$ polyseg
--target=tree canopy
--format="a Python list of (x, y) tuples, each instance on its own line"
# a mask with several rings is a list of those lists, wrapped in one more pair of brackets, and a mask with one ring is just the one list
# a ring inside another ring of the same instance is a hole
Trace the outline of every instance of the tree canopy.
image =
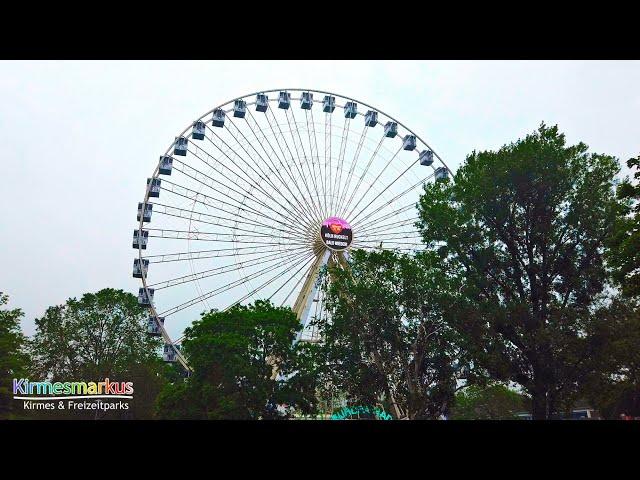
[(80, 299), (70, 298), (65, 304), (49, 307), (41, 318), (36, 319), (36, 332), (30, 343), (29, 348), (33, 361), (31, 372), (36, 378), (58, 381), (97, 381), (106, 378), (115, 381), (134, 381), (135, 395), (127, 414), (128, 418), (148, 418), (152, 416), (155, 397), (162, 385), (160, 373), (164, 367), (158, 357), (159, 341), (147, 335), (146, 328), (147, 312), (139, 306), (135, 296), (120, 290), (106, 288), (94, 293), (86, 293)]
[(493, 379), (519, 383), (533, 398), (533, 418), (548, 418), (564, 399), (569, 399), (589, 353), (584, 334), (585, 323), (603, 291), (607, 280), (604, 258), (605, 244), (611, 236), (621, 207), (614, 190), (614, 178), (619, 168), (615, 157), (591, 153), (583, 143), (569, 145), (557, 128), (542, 124), (537, 131), (496, 151), (472, 152), (455, 175), (455, 182), (443, 181), (426, 185), (418, 206), (420, 219), (418, 225), (427, 248), (440, 253), (448, 274), (463, 280), (459, 302), (450, 311), (449, 319), (458, 330), (468, 332), (473, 340), (469, 344), (476, 366), (485, 369)]
[(451, 416), (451, 420), (514, 420), (518, 418), (516, 413), (527, 410), (529, 402), (527, 398), (515, 391), (501, 384), (491, 384), (485, 387), (475, 385), (471, 385), (457, 392)]
[(454, 281), (442, 275), (442, 270), (437, 267), (439, 257), (433, 253), (406, 255), (390, 251), (370, 252), (355, 249), (352, 253), (348, 269), (332, 267), (325, 276), (327, 295), (327, 307), (331, 314), (330, 319), (316, 322), (324, 340), (321, 362), (325, 365), (325, 380), (346, 394), (348, 402), (367, 405), (375, 405), (380, 402), (397, 418), (423, 419), (436, 418), (446, 414), (452, 403), (457, 384), (465, 366), (464, 353), (459, 346), (455, 332), (443, 321), (443, 314)]
[(25, 374), (29, 364), (29, 360), (26, 348), (26, 338), (22, 332), (20, 323), (24, 314), (21, 309), (7, 309), (3, 307), (8, 303), (9, 297), (0, 291), (0, 419), (19, 417), (13, 409), (12, 390), (12, 379), (20, 378)]
[(295, 409), (308, 412), (313, 408), (315, 384), (305, 381), (305, 344), (293, 345), (295, 334), (302, 327), (289, 307), (276, 307), (267, 301), (260, 300), (251, 305), (236, 305), (225, 311), (213, 311), (206, 313), (184, 332), (183, 350), (194, 373), (183, 382), (176, 382), (166, 387), (158, 401), (160, 415), (166, 418), (221, 419), (272, 419), (289, 417)]
[(640, 297), (640, 156), (627, 160), (628, 168), (635, 169), (634, 176), (635, 183), (627, 179), (618, 186), (618, 196), (622, 201), (622, 211), (617, 220), (615, 233), (611, 239), (609, 260), (613, 271), (613, 276), (625, 297)]

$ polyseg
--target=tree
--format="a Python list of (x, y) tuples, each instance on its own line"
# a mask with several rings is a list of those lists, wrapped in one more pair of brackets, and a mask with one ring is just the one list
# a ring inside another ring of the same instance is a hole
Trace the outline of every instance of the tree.
[(517, 392), (501, 384), (496, 383), (483, 387), (475, 385), (471, 385), (457, 392), (455, 400), (455, 404), (452, 410), (452, 414), (450, 418), (454, 420), (474, 420), (478, 419), (493, 420), (500, 420), (517, 419), (516, 414), (520, 411), (527, 409), (528, 399)]
[(442, 319), (454, 281), (444, 276), (437, 265), (439, 258), (433, 253), (406, 255), (390, 251), (370, 252), (356, 250), (352, 252), (349, 270), (333, 266), (325, 276), (326, 304), (331, 314), (329, 320), (315, 321), (324, 339), (321, 362), (326, 366), (324, 380), (346, 394), (350, 403), (371, 406), (381, 403), (396, 418), (423, 419), (435, 419), (447, 413), (453, 401), (457, 383), (465, 366), (462, 352), (456, 343), (457, 337)]
[(590, 371), (581, 389), (581, 393), (598, 409), (605, 418), (617, 419), (622, 412), (640, 418), (640, 349), (640, 311), (637, 302), (617, 297), (608, 305), (602, 307), (595, 312), (588, 328), (592, 354), (589, 361)]
[(618, 196), (623, 202), (623, 210), (616, 224), (615, 233), (612, 237), (610, 243), (609, 261), (613, 270), (613, 276), (620, 287), (623, 295), (627, 297), (640, 297), (640, 156), (627, 160), (628, 168), (635, 168), (634, 179), (635, 185), (627, 179), (618, 186)]
[[(41, 318), (36, 319), (36, 332), (30, 344), (30, 351), (33, 358), (32, 374), (42, 379), (65, 382), (76, 381), (101, 381), (105, 378), (115, 381), (134, 381), (134, 397), (125, 418), (151, 418), (156, 395), (162, 387), (162, 363), (158, 356), (160, 341), (146, 334), (146, 311), (138, 305), (136, 297), (121, 290), (107, 288), (94, 293), (84, 294), (80, 300), (71, 297), (65, 304), (49, 307)], [(73, 411), (73, 418), (78, 418), (78, 413)]]
[[(12, 394), (12, 383), (14, 378), (21, 378), (25, 373), (28, 363), (28, 356), (25, 347), (26, 339), (21, 330), (20, 322), (23, 316), (21, 309), (10, 309), (0, 308), (0, 419), (16, 418), (12, 407), (13, 403)], [(9, 297), (0, 291), (0, 307), (7, 305)]]
[(249, 306), (236, 305), (225, 311), (213, 311), (206, 313), (190, 327), (185, 330), (183, 350), (193, 371), (185, 382), (174, 382), (165, 388), (158, 400), (158, 408), (160, 415), (166, 418), (211, 419), (265, 419), (286, 418), (291, 416), (293, 408), (306, 412), (313, 410), (315, 383), (303, 374), (309, 370), (305, 344), (292, 345), (300, 324), (290, 307), (274, 307), (270, 302), (259, 300)]
[(564, 400), (573, 397), (575, 387), (582, 377), (589, 353), (585, 333), (585, 323), (602, 294), (607, 280), (604, 259), (605, 244), (611, 236), (622, 207), (614, 195), (614, 178), (619, 169), (617, 160), (611, 156), (589, 153), (585, 143), (567, 146), (564, 135), (542, 124), (537, 131), (496, 151), (472, 152), (455, 175), (455, 182), (441, 181), (426, 186), (418, 206), (420, 219), (418, 225), (428, 249), (441, 252), (443, 266), (451, 275), (463, 279), (459, 301), (448, 311), (451, 324), (470, 335), (469, 349), (476, 365), (498, 381), (512, 381), (521, 385), (532, 398), (532, 412), (535, 419), (549, 418)]

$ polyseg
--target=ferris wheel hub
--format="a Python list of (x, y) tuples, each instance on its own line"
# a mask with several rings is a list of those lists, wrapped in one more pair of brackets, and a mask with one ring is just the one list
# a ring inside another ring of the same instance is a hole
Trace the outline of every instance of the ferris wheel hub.
[(343, 218), (333, 216), (324, 220), (321, 225), (320, 234), (321, 239), (325, 246), (331, 250), (336, 251), (341, 251), (346, 249), (350, 246), (353, 239), (353, 234), (351, 225)]

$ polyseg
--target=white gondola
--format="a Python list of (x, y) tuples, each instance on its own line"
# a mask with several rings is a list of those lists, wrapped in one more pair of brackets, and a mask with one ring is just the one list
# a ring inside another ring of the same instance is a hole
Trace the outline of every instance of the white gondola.
[(425, 150), (419, 153), (419, 161), (422, 166), (429, 166), (433, 164), (433, 152), (429, 150)]
[(265, 93), (261, 93), (256, 95), (256, 111), (261, 112), (266, 112), (266, 111), (268, 107), (268, 97)]
[(150, 306), (153, 302), (154, 293), (154, 289), (150, 288), (147, 290), (149, 290), (149, 294), (148, 296), (144, 288), (140, 288), (139, 290), (138, 299), (138, 303), (143, 306)]
[[(149, 260), (142, 258), (142, 264), (140, 262), (140, 258), (135, 258), (133, 266), (133, 278), (142, 278), (143, 274), (146, 278), (148, 271)], [(141, 266), (142, 265), (142, 269)]]
[(172, 344), (165, 344), (163, 351), (163, 360), (166, 362), (176, 362), (177, 358), (177, 353), (180, 349), (180, 345)]
[(395, 122), (390, 121), (385, 124), (384, 131), (385, 136), (390, 138), (394, 138), (397, 134), (397, 123)]
[(159, 173), (165, 175), (171, 175), (173, 159), (169, 156), (160, 156), (160, 158)]
[(224, 125), (225, 117), (225, 113), (223, 109), (218, 108), (213, 111), (212, 124), (213, 126), (218, 127), (223, 127)]
[(193, 139), (202, 140), (205, 138), (205, 132), (206, 128), (205, 123), (199, 120), (193, 125), (192, 133), (192, 137)]
[(161, 184), (161, 180), (157, 178), (152, 179), (148, 177), (147, 182), (148, 186), (151, 182), (151, 186), (149, 190), (149, 197), (159, 198), (160, 194)]
[(188, 139), (184, 137), (176, 137), (174, 149), (174, 155), (185, 156), (186, 156), (187, 153)]
[(149, 315), (147, 323), (147, 333), (151, 336), (161, 336), (161, 331), (160, 326), (158, 323), (159, 321), (161, 325), (164, 325), (164, 317), (157, 317), (157, 322), (155, 317)]
[(333, 96), (325, 96), (323, 100), (323, 112), (328, 113), (332, 113), (335, 109), (335, 97)]
[(237, 99), (234, 103), (233, 115), (237, 118), (244, 118), (246, 113), (246, 102), (243, 100)]
[(368, 110), (365, 115), (365, 125), (369, 127), (374, 127), (377, 125), (378, 119), (378, 114), (377, 112), (372, 110)]
[(306, 110), (310, 110), (312, 108), (313, 102), (313, 94), (309, 92), (304, 92), (302, 93), (301, 102), (301, 108)]
[(151, 220), (152, 211), (153, 205), (151, 204), (144, 204), (144, 214), (143, 211), (143, 203), (138, 203), (138, 208), (137, 221), (140, 221), (142, 215), (143, 222), (150, 222)]
[(288, 92), (284, 91), (279, 93), (278, 103), (278, 107), (282, 109), (287, 109), (290, 107), (291, 99), (291, 94)]
[(402, 148), (405, 150), (409, 151), (413, 151), (416, 147), (416, 139), (415, 135), (414, 135), (409, 134), (404, 137)]
[(134, 230), (133, 237), (133, 245), (132, 243), (134, 249), (146, 249), (148, 241), (149, 232), (145, 230)]
[(354, 102), (347, 102), (344, 107), (344, 110), (345, 118), (349, 118), (351, 119), (355, 118), (355, 117), (357, 113), (357, 104)]
[(448, 170), (444, 167), (440, 167), (435, 170), (434, 178), (435, 176), (435, 181), (445, 180), (449, 178), (449, 174)]

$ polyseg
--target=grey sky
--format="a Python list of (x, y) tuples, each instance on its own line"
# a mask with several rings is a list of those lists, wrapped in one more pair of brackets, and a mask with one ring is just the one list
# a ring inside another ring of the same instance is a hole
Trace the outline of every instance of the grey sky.
[(284, 87), (298, 87), (332, 91), (367, 102), (392, 115), (423, 137), (455, 171), (471, 150), (494, 149), (535, 129), (541, 121), (558, 125), (570, 142), (585, 141), (593, 151), (615, 155), (624, 161), (640, 152), (640, 62), (494, 61), (383, 61), (377, 62), (257, 61), (159, 62), (137, 61), (0, 62), (0, 139), (4, 148), (0, 177), (0, 289), (11, 296), (10, 306), (25, 310), (24, 331), (33, 334), (33, 319), (51, 305), (63, 303), (67, 298), (108, 286), (137, 292), (138, 282), (131, 277), (131, 233), (135, 225), (135, 209), (158, 157), (185, 126), (217, 104), (254, 91)]

